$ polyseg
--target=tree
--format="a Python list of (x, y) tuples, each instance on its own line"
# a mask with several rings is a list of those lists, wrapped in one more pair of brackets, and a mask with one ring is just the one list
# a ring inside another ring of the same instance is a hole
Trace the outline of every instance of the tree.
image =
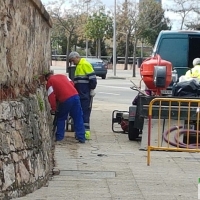
[(106, 13), (104, 6), (99, 9), (99, 11), (93, 13), (92, 15), (88, 17), (88, 19), (87, 23), (85, 27), (86, 36), (91, 39), (93, 39), (96, 43), (96, 48), (97, 46), (96, 53), (97, 51), (96, 56), (97, 54), (100, 59), (101, 55), (101, 41), (108, 39), (112, 37), (112, 32), (113, 28), (112, 23), (112, 19), (109, 15), (109, 13)]
[(159, 3), (154, 0), (145, 0), (140, 3), (139, 8), (140, 9), (138, 23), (138, 27), (140, 35), (140, 39), (146, 43), (151, 45), (152, 47), (155, 43), (156, 39), (158, 35), (161, 30), (170, 30), (171, 28), (170, 20), (169, 19), (165, 17), (165, 11), (162, 7), (161, 3)]
[[(117, 37), (124, 48), (125, 61), (124, 64), (124, 70), (127, 70), (128, 68), (128, 61), (129, 47), (129, 43), (131, 31), (131, 22), (128, 15), (129, 15), (129, 5), (128, 0), (124, 0), (126, 1), (119, 7), (118, 5), (118, 13), (119, 13), (117, 17), (117, 27), (121, 27), (119, 28), (121, 29), (117, 28)], [(119, 47), (118, 52), (120, 49)], [(124, 31), (121, 31), (122, 30)]]
[[(169, 22), (169, 20), (164, 17), (164, 11), (161, 6), (162, 5), (154, 0), (144, 0), (139, 3), (136, 1), (125, 0), (125, 2), (121, 5), (123, 6), (118, 6), (117, 27), (117, 32), (118, 38), (124, 38), (126, 36), (127, 43), (129, 44), (130, 39), (132, 39), (133, 45), (133, 63), (136, 63), (136, 50), (137, 44), (139, 40), (142, 41), (144, 40), (150, 44), (154, 44), (156, 38), (160, 31), (160, 30), (165, 29), (170, 29), (170, 26), (168, 26)], [(133, 77), (135, 77), (135, 64), (133, 64)], [(124, 34), (121, 34), (121, 30), (123, 30)]]
[[(73, 0), (70, 4), (66, 4), (64, 0), (57, 0), (59, 1), (54, 1), (50, 3), (47, 7), (53, 21), (52, 38), (52, 46), (56, 49), (60, 46), (59, 50), (64, 54), (68, 55), (70, 50), (76, 50), (84, 56), (84, 50), (78, 51), (77, 46), (83, 49), (86, 47), (86, 26), (88, 18), (88, 13), (97, 13), (102, 6), (101, 2), (97, 0), (81, 0), (77, 1)], [(103, 46), (105, 51), (104, 38), (100, 40), (102, 46)], [(92, 41), (88, 41), (89, 47), (94, 46)], [(67, 68), (68, 66), (68, 60), (67, 62)]]
[(47, 7), (48, 12), (49, 12), (51, 17), (53, 21), (53, 29), (52, 33), (53, 35), (59, 37), (57, 38), (65, 36), (64, 40), (68, 41), (67, 42), (66, 47), (66, 67), (68, 67), (69, 62), (68, 57), (70, 49), (71, 42), (74, 36), (76, 37), (76, 33), (77, 29), (81, 23), (81, 8), (80, 4), (78, 4), (75, 6), (73, 7), (76, 9), (65, 8), (65, 1), (63, 0), (59, 0), (61, 1), (56, 1)]
[[(129, 42), (131, 37), (136, 35), (137, 24), (139, 11), (138, 3), (136, 1), (134, 2), (130, 2), (132, 1), (125, 0), (125, 1), (122, 5), (118, 5), (117, 10), (118, 8), (117, 14), (118, 12), (117, 19), (117, 39), (120, 40), (126, 41), (125, 60), (125, 65), (124, 69), (126, 70), (127, 68), (127, 64), (128, 60), (127, 60), (129, 48)], [(133, 62), (134, 64), (135, 63), (136, 53), (136, 48), (133, 51), (133, 58), (134, 56)], [(135, 41), (133, 38), (133, 41), (134, 47), (138, 46), (137, 45), (137, 38)], [(133, 63), (133, 73), (133, 77), (135, 77), (135, 66)]]
[(198, 5), (198, 1), (194, 0), (171, 0), (170, 3), (171, 6), (170, 6), (168, 10), (174, 13), (179, 17), (180, 17), (180, 22), (181, 20), (180, 26), (180, 30), (184, 29), (185, 28), (185, 24), (189, 23), (193, 21), (193, 19), (190, 14), (192, 14), (194, 11), (197, 5)]
[(194, 15), (193, 13), (194, 18), (193, 20), (186, 23), (185, 24), (186, 28), (189, 29), (196, 30), (200, 30), (200, 21), (199, 23), (200, 19), (200, 9), (198, 0), (197, 0), (195, 5), (193, 5), (194, 9), (193, 11)]

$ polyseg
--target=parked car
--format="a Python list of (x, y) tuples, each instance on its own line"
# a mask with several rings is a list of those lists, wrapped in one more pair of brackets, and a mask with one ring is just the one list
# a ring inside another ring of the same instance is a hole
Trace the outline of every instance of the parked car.
[(86, 58), (87, 61), (92, 65), (94, 70), (96, 74), (96, 76), (98, 76), (102, 78), (103, 79), (105, 79), (107, 74), (107, 66), (108, 64), (104, 61), (102, 59), (96, 58)]

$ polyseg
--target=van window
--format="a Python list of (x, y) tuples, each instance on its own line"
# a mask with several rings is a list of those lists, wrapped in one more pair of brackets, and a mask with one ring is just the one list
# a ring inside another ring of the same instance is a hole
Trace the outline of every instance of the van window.
[(165, 60), (169, 61), (172, 63), (173, 67), (188, 67), (184, 65), (189, 62), (188, 61), (188, 39), (186, 38), (170, 38), (164, 39), (164, 37), (160, 43), (160, 47), (158, 47), (158, 54), (162, 56), (160, 57)]

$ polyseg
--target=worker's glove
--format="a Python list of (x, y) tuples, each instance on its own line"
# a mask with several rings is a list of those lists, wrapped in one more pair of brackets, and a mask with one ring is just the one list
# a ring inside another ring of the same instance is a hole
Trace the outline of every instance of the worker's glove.
[(51, 115), (55, 115), (56, 113), (56, 111), (54, 110), (50, 110)]
[(91, 90), (90, 91), (90, 96), (93, 97), (96, 95), (95, 90), (93, 89)]

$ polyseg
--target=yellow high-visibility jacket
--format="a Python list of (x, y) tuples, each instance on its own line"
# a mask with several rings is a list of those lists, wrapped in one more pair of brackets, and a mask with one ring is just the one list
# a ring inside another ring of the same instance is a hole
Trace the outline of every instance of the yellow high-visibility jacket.
[(191, 69), (186, 72), (185, 76), (188, 78), (198, 78), (200, 81), (200, 65), (197, 65), (195, 66)]
[(74, 81), (75, 87), (77, 90), (79, 94), (81, 100), (84, 99), (90, 99), (90, 90), (96, 88), (97, 82), (96, 76), (94, 70), (92, 66), (85, 58), (81, 58), (79, 62), (76, 67)]

